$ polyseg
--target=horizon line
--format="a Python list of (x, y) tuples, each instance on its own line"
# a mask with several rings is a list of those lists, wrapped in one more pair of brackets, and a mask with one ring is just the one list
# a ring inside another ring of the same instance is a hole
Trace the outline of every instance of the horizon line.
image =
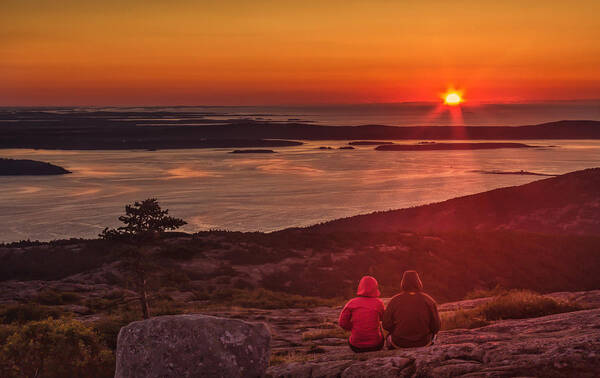
[[(23, 105), (8, 105), (0, 104), (0, 109), (7, 108), (105, 108), (109, 107), (124, 108), (133, 108), (137, 107), (146, 108), (159, 108), (163, 107), (180, 108), (241, 108), (280, 107), (324, 107), (347, 106), (391, 105), (437, 105), (441, 103), (440, 101), (393, 101), (389, 102), (358, 102), (336, 103), (301, 103), (279, 104), (260, 104), (246, 105), (242, 104), (228, 105), (222, 104), (218, 105), (198, 104), (107, 104), (100, 105), (96, 104), (71, 104), (67, 105), (47, 104)], [(473, 100), (464, 102), (459, 106), (469, 107), (470, 104), (477, 105), (532, 105), (562, 103), (589, 103), (600, 102), (600, 96), (599, 98), (579, 99), (562, 99), (511, 101), (477, 101)]]

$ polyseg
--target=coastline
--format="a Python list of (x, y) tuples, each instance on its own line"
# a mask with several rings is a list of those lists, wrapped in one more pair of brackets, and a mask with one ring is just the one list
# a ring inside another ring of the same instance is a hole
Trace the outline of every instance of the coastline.
[(559, 121), (535, 125), (517, 126), (389, 126), (383, 125), (341, 126), (325, 126), (294, 121), (280, 122), (246, 119), (212, 119), (210, 114), (150, 112), (128, 112), (117, 118), (115, 112), (85, 112), (55, 113), (23, 110), (11, 112), (0, 110), (0, 148), (62, 149), (67, 150), (112, 150), (135, 149), (155, 150), (159, 149), (283, 147), (300, 145), (302, 140), (347, 140), (360, 146), (393, 140), (498, 140), (567, 139), (600, 139), (600, 121), (581, 120)]

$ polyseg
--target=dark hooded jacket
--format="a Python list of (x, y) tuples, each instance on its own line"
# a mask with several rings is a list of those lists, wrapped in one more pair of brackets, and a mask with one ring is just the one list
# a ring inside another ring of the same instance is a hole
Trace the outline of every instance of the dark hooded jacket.
[(403, 276), (401, 286), (403, 291), (392, 298), (385, 311), (383, 318), (383, 328), (390, 333), (394, 344), (399, 347), (416, 347), (428, 345), (432, 338), (440, 329), (441, 325), (436, 303), (431, 297), (422, 291), (423, 285), (416, 271), (406, 271)]
[(378, 298), (380, 295), (376, 279), (370, 276), (364, 276), (361, 280), (359, 284), (357, 293), (358, 297), (352, 299), (346, 304), (341, 313), (339, 319), (339, 325), (346, 330), (351, 331), (351, 335), (349, 341), (351, 345), (360, 348), (367, 348), (376, 346), (382, 343), (383, 339), (380, 324), (384, 310), (384, 303)]

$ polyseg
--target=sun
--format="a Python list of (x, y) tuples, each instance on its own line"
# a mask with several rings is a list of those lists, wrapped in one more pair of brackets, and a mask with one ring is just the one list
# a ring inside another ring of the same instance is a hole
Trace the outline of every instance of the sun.
[(450, 92), (445, 95), (444, 100), (444, 104), (452, 106), (459, 105), (462, 101), (462, 99), (459, 93), (455, 92)]

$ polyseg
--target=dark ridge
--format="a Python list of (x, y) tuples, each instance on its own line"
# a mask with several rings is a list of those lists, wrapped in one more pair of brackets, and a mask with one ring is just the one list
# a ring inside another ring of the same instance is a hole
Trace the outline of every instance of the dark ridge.
[(71, 173), (71, 172), (61, 167), (45, 162), (30, 160), (20, 160), (0, 158), (0, 176), (38, 175), (59, 175)]
[[(0, 122), (0, 148), (91, 149), (137, 149), (275, 147), (298, 145), (294, 140), (352, 140), (378, 145), (392, 142), (379, 142), (389, 140), (512, 140), (535, 139), (600, 139), (600, 121), (562, 121), (530, 126), (473, 126), (461, 127), (439, 126), (416, 126), (402, 127), (378, 125), (350, 126), (324, 126), (294, 122), (273, 122), (244, 119), (210, 119), (211, 114), (199, 112), (113, 112), (88, 112), (76, 111), (0, 110), (0, 119), (8, 122)], [(169, 122), (163, 126), (156, 122)]]
[(336, 220), (312, 226), (306, 229), (316, 232), (392, 232), (405, 231), (428, 232), (516, 230), (529, 232), (600, 235), (600, 168), (591, 168), (537, 181), (519, 186), (508, 187), (452, 199), (438, 203), (403, 209), (378, 212)]

